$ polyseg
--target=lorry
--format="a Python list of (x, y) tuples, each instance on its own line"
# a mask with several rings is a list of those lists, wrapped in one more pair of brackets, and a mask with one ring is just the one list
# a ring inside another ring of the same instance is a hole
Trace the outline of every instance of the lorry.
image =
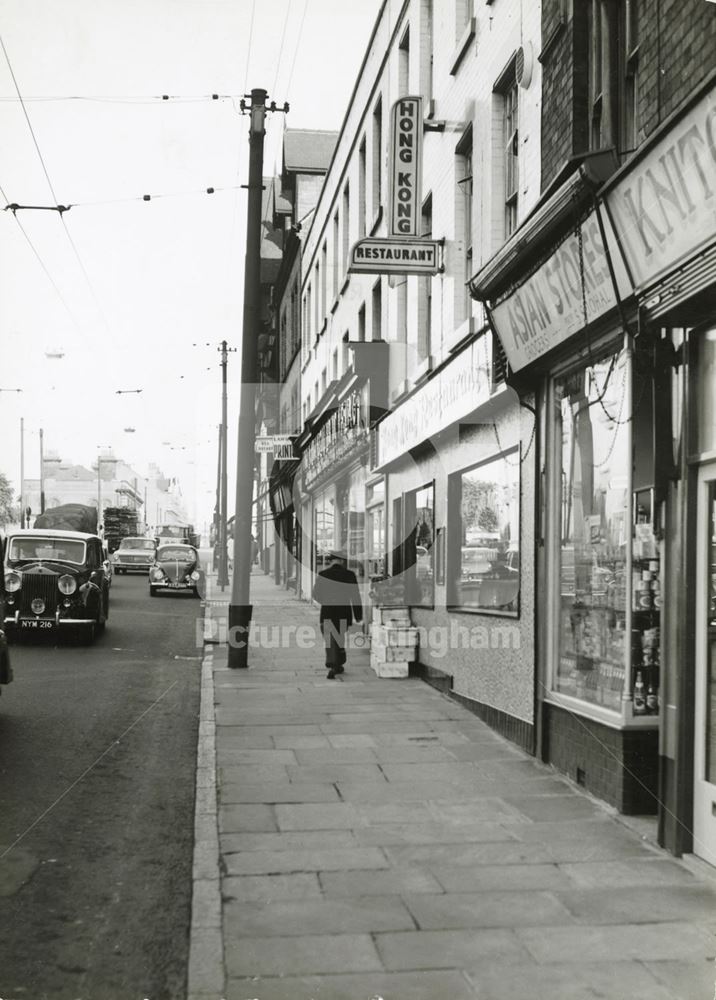
[(109, 507), (104, 509), (104, 535), (105, 543), (110, 554), (114, 553), (119, 547), (122, 540), (128, 537), (137, 537), (139, 533), (137, 511), (126, 507)]

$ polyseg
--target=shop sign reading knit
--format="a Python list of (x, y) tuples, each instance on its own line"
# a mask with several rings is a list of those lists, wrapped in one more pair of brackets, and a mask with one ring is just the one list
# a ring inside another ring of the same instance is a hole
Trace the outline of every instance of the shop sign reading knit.
[(365, 387), (353, 391), (339, 403), (304, 451), (301, 462), (304, 484), (309, 489), (328, 471), (332, 472), (344, 461), (355, 456), (356, 450), (361, 444), (367, 444), (368, 433), (367, 392)]

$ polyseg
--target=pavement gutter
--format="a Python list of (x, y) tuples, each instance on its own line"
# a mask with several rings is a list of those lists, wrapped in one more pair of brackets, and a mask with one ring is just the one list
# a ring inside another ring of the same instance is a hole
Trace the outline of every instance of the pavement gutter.
[(187, 990), (187, 1000), (202, 1000), (224, 997), (225, 973), (223, 944), (219, 852), (216, 770), (216, 732), (214, 702), (214, 648), (213, 644), (216, 622), (212, 621), (211, 600), (206, 600), (204, 616), (204, 653), (202, 663), (195, 802), (192, 905)]

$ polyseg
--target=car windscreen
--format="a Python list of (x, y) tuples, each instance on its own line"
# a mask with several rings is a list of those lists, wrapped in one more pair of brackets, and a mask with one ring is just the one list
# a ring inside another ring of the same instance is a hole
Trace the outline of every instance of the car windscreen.
[(183, 562), (193, 562), (196, 557), (194, 551), (187, 547), (180, 547), (168, 547), (160, 549), (157, 553), (157, 560), (160, 562), (178, 561)]
[(126, 538), (121, 541), (120, 546), (121, 550), (146, 550), (153, 551), (155, 547), (151, 539), (135, 538)]
[(47, 537), (15, 537), (10, 540), (7, 558), (9, 562), (24, 561), (38, 561), (42, 560), (66, 562), (81, 565), (85, 562), (85, 542), (79, 540)]
[(160, 530), (160, 537), (177, 538), (184, 538), (186, 534), (186, 529), (176, 526), (178, 527), (165, 527)]

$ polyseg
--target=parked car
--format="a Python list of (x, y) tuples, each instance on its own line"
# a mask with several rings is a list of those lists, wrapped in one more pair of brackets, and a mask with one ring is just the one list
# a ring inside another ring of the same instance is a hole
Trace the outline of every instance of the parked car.
[(127, 537), (122, 539), (117, 550), (113, 554), (112, 558), (114, 571), (118, 574), (126, 573), (132, 571), (140, 571), (144, 573), (155, 563), (156, 543), (153, 538), (141, 537)]
[[(2, 686), (8, 684), (13, 680), (13, 676), (8, 649), (8, 645), (6, 635), (3, 627), (5, 616), (5, 593), (4, 574), (0, 574), (0, 694)], [(5, 539), (0, 536), (0, 562), (3, 561), (4, 553)]]
[(150, 596), (157, 596), (159, 590), (166, 589), (177, 591), (191, 591), (196, 598), (204, 593), (204, 574), (196, 548), (187, 544), (171, 543), (157, 547), (154, 563), (149, 572), (149, 586)]
[(10, 637), (20, 632), (64, 633), (69, 629), (79, 631), (88, 642), (104, 629), (109, 613), (109, 582), (104, 563), (102, 541), (97, 535), (72, 531), (45, 529), (26, 529), (9, 533), (6, 545), (4, 582), (6, 591), (5, 628)]

